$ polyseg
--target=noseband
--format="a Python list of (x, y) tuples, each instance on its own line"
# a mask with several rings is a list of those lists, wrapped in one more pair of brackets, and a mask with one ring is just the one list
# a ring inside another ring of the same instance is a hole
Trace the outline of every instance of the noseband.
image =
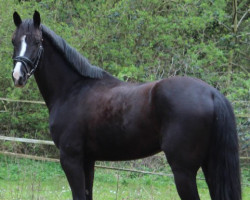
[[(43, 51), (43, 49), (42, 45), (40, 45), (38, 51), (37, 55), (34, 62), (27, 57), (23, 56), (18, 56), (12, 59), (17, 62), (21, 62), (24, 66), (27, 73), (28, 78), (34, 73), (37, 68), (38, 65)], [(29, 72), (28, 66), (32, 67), (31, 68), (31, 69)]]

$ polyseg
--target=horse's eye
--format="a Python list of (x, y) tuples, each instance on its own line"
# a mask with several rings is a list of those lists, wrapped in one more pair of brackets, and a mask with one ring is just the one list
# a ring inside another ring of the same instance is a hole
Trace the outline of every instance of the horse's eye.
[(13, 44), (14, 48), (18, 48), (16, 47), (18, 46), (15, 40), (12, 40), (12, 46)]

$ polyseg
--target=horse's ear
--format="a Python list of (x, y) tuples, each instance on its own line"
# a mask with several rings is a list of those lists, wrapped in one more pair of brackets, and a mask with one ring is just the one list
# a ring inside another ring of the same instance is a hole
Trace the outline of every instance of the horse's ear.
[(40, 15), (41, 14), (37, 11), (35, 11), (33, 17), (33, 22), (35, 27), (38, 28), (40, 27), (41, 20)]
[(17, 28), (22, 22), (21, 18), (17, 12), (14, 12), (13, 15), (13, 19), (16, 26)]

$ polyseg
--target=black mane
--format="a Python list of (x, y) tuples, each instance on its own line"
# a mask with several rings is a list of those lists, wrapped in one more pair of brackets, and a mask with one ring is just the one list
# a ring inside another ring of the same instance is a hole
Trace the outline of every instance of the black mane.
[(83, 76), (93, 78), (97, 78), (99, 79), (103, 77), (103, 73), (104, 71), (100, 68), (96, 66), (90, 64), (88, 60), (83, 56), (75, 49), (69, 45), (66, 41), (59, 36), (54, 33), (54, 32), (44, 25), (42, 25), (42, 33), (51, 40), (52, 44), (65, 56), (66, 60), (70, 63), (73, 68)]

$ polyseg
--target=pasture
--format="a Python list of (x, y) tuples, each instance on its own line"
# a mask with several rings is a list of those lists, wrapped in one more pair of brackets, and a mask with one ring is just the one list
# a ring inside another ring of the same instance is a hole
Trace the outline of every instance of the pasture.
[[(58, 162), (37, 161), (28, 159), (18, 158), (10, 156), (0, 155), (0, 200), (19, 200), (23, 199), (32, 200), (62, 200), (71, 199), (71, 192), (64, 174)], [(99, 200), (179, 200), (174, 184), (173, 177), (169, 176), (163, 176), (113, 170), (108, 169), (96, 168), (95, 172), (94, 193), (94, 199)], [(160, 159), (161, 155), (157, 155), (158, 159), (154, 160), (154, 159), (141, 160), (130, 162), (108, 163), (98, 163), (99, 165), (114, 166), (125, 168), (139, 168), (139, 170), (160, 172), (164, 174), (172, 174), (166, 162), (163, 167)], [(249, 164), (242, 167), (243, 199), (249, 199), (250, 192), (249, 177), (250, 179), (249, 168)], [(208, 190), (203, 178), (202, 172), (199, 170), (198, 181), (198, 187), (201, 199), (204, 200), (208, 200), (209, 198)]]

